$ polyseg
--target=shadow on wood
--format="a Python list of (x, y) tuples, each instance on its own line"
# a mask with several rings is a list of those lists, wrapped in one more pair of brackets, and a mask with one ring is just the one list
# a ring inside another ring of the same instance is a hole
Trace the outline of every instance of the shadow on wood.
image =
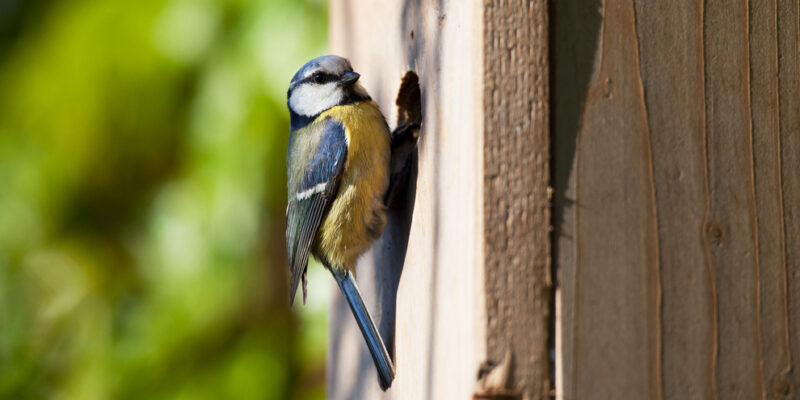
[[(553, 117), (551, 121), (551, 184), (553, 188), (551, 223), (552, 278), (556, 288), (554, 295), (561, 298), (573, 298), (575, 294), (574, 264), (576, 255), (575, 228), (575, 216), (577, 204), (574, 169), (580, 122), (586, 95), (590, 85), (595, 66), (601, 25), (601, 0), (568, 0), (564, 1), (551, 1), (550, 13), (551, 107)], [(549, 347), (555, 350), (551, 378), (555, 385), (556, 399), (575, 399), (572, 386), (565, 387), (564, 374), (574, 374), (573, 352), (574, 340), (574, 309), (568, 306), (556, 310), (558, 299), (552, 299), (551, 314), (556, 320), (551, 326)]]
[(398, 111), (397, 124), (392, 136), (392, 181), (387, 195), (388, 223), (384, 236), (382, 252), (391, 254), (391, 257), (384, 257), (379, 253), (375, 253), (375, 261), (378, 265), (383, 259), (383, 264), (375, 276), (375, 285), (383, 316), (379, 325), (379, 330), (393, 359), (395, 359), (395, 322), (397, 291), (401, 276), (407, 249), (416, 191), (417, 159), (416, 144), (422, 120), (419, 80), (414, 71), (408, 71), (403, 77), (396, 101)]

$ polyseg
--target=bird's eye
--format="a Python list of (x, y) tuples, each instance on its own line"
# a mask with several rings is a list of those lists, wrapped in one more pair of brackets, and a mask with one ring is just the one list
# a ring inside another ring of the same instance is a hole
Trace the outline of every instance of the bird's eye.
[(314, 82), (322, 84), (325, 80), (325, 78), (324, 74), (320, 73), (316, 73), (313, 77)]

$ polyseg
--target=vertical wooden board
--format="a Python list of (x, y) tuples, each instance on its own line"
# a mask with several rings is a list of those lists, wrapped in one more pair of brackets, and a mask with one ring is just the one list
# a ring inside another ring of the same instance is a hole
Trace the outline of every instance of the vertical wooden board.
[[(419, 145), (418, 172), (409, 239), (406, 249), (403, 228), (397, 227), (409, 222), (403, 215), (393, 215), (381, 241), (359, 261), (358, 281), (368, 305), (377, 317), (383, 336), (395, 333), (394, 348), (396, 378), (391, 389), (384, 394), (379, 390), (373, 366), (359, 332), (338, 292), (333, 295), (332, 304), (327, 397), (331, 399), (443, 399), (470, 398), (479, 366), (485, 355), (485, 306), (483, 301), (482, 182), (483, 85), (482, 78), (482, 3), (475, 1), (466, 3), (442, 0), (415, 0), (379, 2), (364, 0), (336, 0), (331, 3), (331, 51), (350, 59), (355, 69), (361, 73), (364, 85), (379, 104), (393, 128), (397, 115), (394, 103), (402, 75), (409, 69), (418, 73), (422, 90), (423, 124)], [(382, 310), (392, 284), (397, 285), (396, 307), (393, 323), (385, 323), (392, 310)]]
[(549, 395), (548, 317), (550, 310), (550, 265), (548, 181), (549, 177), (547, 25), (547, 9), (545, 0), (484, 1), (484, 32), (483, 45), (484, 85), (484, 241), (487, 320), (487, 358), (495, 362), (501, 361), (507, 351), (511, 352), (513, 364), (510, 387), (521, 392), (525, 399), (546, 399)]
[(637, 0), (636, 5), (636, 24), (639, 41), (640, 63), (649, 126), (652, 140), (653, 170), (658, 221), (659, 259), (662, 288), (662, 367), (664, 399), (714, 399), (713, 381), (714, 329), (714, 294), (703, 246), (703, 220), (706, 208), (705, 178), (703, 66), (703, 16), (701, 2), (657, 2)]
[[(587, 95), (577, 150), (574, 238), (558, 238), (559, 262), (575, 261), (575, 267), (560, 264), (559, 277), (574, 277), (574, 282), (560, 281), (563, 294), (574, 288), (574, 296), (562, 298), (562, 317), (574, 316), (561, 325), (573, 330), (561, 333), (562, 353), (574, 356), (566, 362), (563, 393), (571, 398), (786, 399), (798, 396), (800, 348), (800, 216), (800, 46), (800, 2), (796, 0), (657, 2), (634, 0), (635, 15), (628, 14), (625, 1), (604, 0), (602, 33), (593, 82)], [(655, 206), (651, 213), (646, 206), (651, 192)], [(573, 241), (576, 257), (570, 258)], [(569, 213), (554, 217), (569, 219)]]
[(800, 0), (778, 0), (778, 75), (781, 153), (781, 183), (783, 206), (787, 292), (788, 339), (790, 348), (791, 370), (787, 370), (784, 379), (773, 379), (770, 390), (778, 396), (789, 398), (800, 395), (800, 49)]
[[(477, 1), (440, 1), (423, 2), (427, 29), (439, 31), (439, 37), (426, 45), (423, 81), (429, 80), (423, 99), (425, 123), (430, 122), (422, 132), (432, 134), (420, 150), (420, 177), (426, 170), (430, 193), (428, 208), (414, 210), (414, 224), (418, 223), (417, 232), (428, 231), (432, 233), (430, 245), (432, 261), (426, 264), (414, 240), (409, 248), (410, 261), (406, 265), (432, 274), (433, 302), (432, 331), (421, 331), (411, 324), (404, 326), (410, 335), (427, 342), (427, 347), (412, 349), (408, 354), (425, 359), (427, 367), (427, 387), (420, 385), (421, 380), (410, 379), (406, 384), (408, 392), (398, 392), (398, 399), (426, 398), (430, 399), (469, 398), (473, 390), (479, 364), (485, 358), (486, 322), (483, 289), (483, 207), (481, 194), (483, 190), (483, 131), (483, 73), (481, 44), (482, 4)], [(417, 296), (425, 287), (412, 280), (401, 282), (400, 298), (408, 299), (402, 311), (407, 318), (415, 317), (419, 308)], [(417, 374), (424, 374), (417, 365), (409, 363), (403, 367), (407, 370), (417, 369)], [(424, 396), (415, 395), (421, 388), (425, 389)], [(428, 80), (426, 74), (437, 78)], [(412, 239), (416, 232), (412, 226)]]
[(749, 5), (750, 43), (750, 91), (755, 187), (757, 211), (759, 306), (762, 365), (761, 385), (766, 399), (784, 399), (784, 394), (777, 387), (783, 380), (791, 365), (788, 330), (786, 265), (782, 191), (781, 186), (781, 153), (778, 75), (778, 61), (777, 2), (773, 0), (752, 0)]
[(746, 1), (737, 1), (733, 5), (721, 2), (706, 2), (704, 11), (706, 116), (706, 151), (708, 179), (708, 210), (705, 224), (706, 240), (716, 296), (717, 348), (718, 353), (715, 362), (717, 392), (721, 399), (756, 399), (762, 395), (758, 303), (758, 277), (756, 247), (757, 239), (753, 174), (752, 137), (750, 116), (749, 87), (748, 7)]
[(576, 223), (577, 245), (574, 370), (573, 391), (578, 399), (660, 399), (659, 289), (657, 237), (649, 133), (640, 77), (633, 2), (629, 0), (606, 0), (603, 9), (604, 18), (600, 45), (598, 71), (587, 95), (577, 150), (577, 194)]

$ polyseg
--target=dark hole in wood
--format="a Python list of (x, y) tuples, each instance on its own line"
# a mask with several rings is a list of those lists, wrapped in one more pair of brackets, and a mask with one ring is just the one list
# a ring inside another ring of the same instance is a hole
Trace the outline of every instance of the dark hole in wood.
[(421, 102), (421, 93), (418, 76), (412, 71), (408, 71), (402, 78), (395, 103), (398, 109), (396, 127), (392, 134), (392, 146), (391, 167), (392, 175), (389, 190), (386, 196), (386, 203), (390, 209), (403, 208), (408, 197), (403, 195), (409, 192), (410, 178), (415, 168), (415, 160), (417, 141), (422, 123)]
[[(421, 99), (421, 92), (419, 83), (419, 79), (416, 73), (412, 71), (408, 71), (402, 78), (396, 101), (398, 112), (397, 126), (407, 123), (414, 123), (419, 124), (422, 122)], [(411, 34), (413, 39), (413, 29)]]

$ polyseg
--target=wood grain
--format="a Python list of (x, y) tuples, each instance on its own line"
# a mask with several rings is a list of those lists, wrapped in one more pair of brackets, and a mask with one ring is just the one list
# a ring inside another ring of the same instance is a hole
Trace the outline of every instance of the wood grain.
[(790, 398), (800, 395), (800, 158), (800, 47), (800, 0), (777, 0), (778, 44), (778, 86), (780, 138), (781, 192), (783, 207), (783, 227), (784, 231), (782, 246), (785, 252), (785, 287), (787, 298), (783, 299), (788, 327), (786, 334), (790, 350), (789, 363), (781, 375), (765, 377), (770, 380), (770, 393), (777, 398)]
[(567, 2), (553, 2), (551, 10), (551, 33), (550, 37), (551, 53), (551, 107), (552, 111), (551, 136), (551, 182), (554, 192), (552, 203), (552, 245), (553, 263), (556, 267), (555, 328), (555, 363), (554, 367), (556, 396), (559, 400), (576, 398), (573, 378), (576, 358), (574, 353), (576, 340), (575, 296), (576, 290), (575, 268), (577, 255), (576, 214), (576, 142), (580, 126), (586, 91), (593, 79), (595, 62), (594, 58), (598, 45), (601, 19), (600, 12), (600, 0), (579, 0)]
[(733, 6), (719, 2), (708, 2), (704, 14), (704, 51), (706, 103), (706, 166), (708, 175), (707, 190), (709, 198), (705, 224), (706, 244), (715, 288), (718, 351), (715, 366), (717, 394), (724, 399), (755, 399), (762, 394), (760, 365), (757, 263), (752, 143), (749, 96), (749, 54), (747, 1), (738, 1)]
[[(448, 1), (369, 2), (340, 0), (332, 4), (333, 49), (353, 59), (369, 89), (393, 121), (392, 99), (405, 69), (415, 69), (421, 77), (424, 119), (412, 222), (401, 214), (375, 250), (361, 262), (359, 279), (369, 296), (386, 296), (385, 288), (397, 283), (396, 324), (380, 324), (396, 333), (397, 382), (388, 394), (379, 393), (357, 330), (333, 314), (328, 395), (332, 398), (469, 398), (479, 362), (500, 360), (507, 349), (515, 353), (512, 386), (529, 398), (546, 397), (549, 381), (546, 351), (550, 252), (554, 253), (559, 287), (557, 397), (568, 399), (786, 399), (800, 396), (800, 90), (800, 0), (701, 1), (565, 0), (551, 3), (557, 24), (551, 40), (553, 77), (547, 79), (547, 11), (540, 1), (489, 0), (464, 7)], [(547, 242), (547, 159), (548, 81), (555, 82), (552, 161), (555, 192), (553, 245)], [(394, 315), (376, 305), (378, 318)]]
[(549, 231), (550, 219), (548, 194), (549, 166), (548, 48), (547, 43), (548, 20), (546, 2), (539, 0), (490, 0), (483, 3), (483, 80), (484, 96), (483, 189), (484, 227), (483, 234), (487, 328), (487, 358), (494, 363), (500, 362), (507, 351), (512, 354), (513, 366), (510, 387), (527, 399), (548, 399), (550, 388), (548, 349), (550, 303), (550, 248)]
[(704, 247), (703, 224), (707, 204), (704, 123), (703, 113), (704, 99), (702, 4), (695, 2), (636, 2), (637, 35), (639, 39), (640, 62), (648, 119), (652, 139), (653, 169), (658, 222), (660, 276), (662, 284), (662, 320), (661, 325), (663, 393), (665, 399), (709, 399), (714, 397), (713, 372), (713, 359), (715, 352), (714, 295)]
[[(607, 1), (604, 7), (604, 21), (595, 78), (587, 93), (582, 125), (577, 144), (577, 186), (576, 231), (577, 235), (575, 329), (574, 393), (577, 398), (627, 398), (660, 399), (658, 362), (660, 355), (658, 339), (659, 286), (656, 217), (652, 176), (649, 131), (638, 65), (638, 47), (636, 39), (633, 2), (624, 1)], [(608, 384), (615, 375), (628, 376), (626, 380)]]
[(778, 29), (777, 0), (761, 0), (750, 2), (751, 111), (757, 212), (759, 293), (761, 349), (763, 362), (761, 378), (761, 386), (767, 399), (780, 399), (785, 397), (777, 386), (786, 381), (786, 374), (791, 364), (788, 332), (786, 259), (781, 178), (781, 149), (779, 97), (778, 76)]
[[(800, 364), (800, 135), (799, 62), (800, 3), (796, 0), (682, 1), (604, 0), (596, 50), (590, 56), (596, 65), (585, 93), (562, 84), (553, 96), (578, 96), (572, 103), (583, 104), (573, 169), (569, 163), (555, 163), (554, 176), (565, 176), (554, 197), (568, 199), (575, 206), (555, 208), (554, 220), (572, 222), (561, 230), (572, 236), (555, 236), (560, 293), (561, 353), (571, 355), (558, 370), (562, 399), (622, 398), (709, 399), (785, 399), (798, 397)], [(582, 3), (586, 0), (554, 1), (554, 15)], [(566, 32), (553, 41), (588, 40), (592, 34)], [(569, 149), (568, 138), (555, 137), (557, 148)], [(556, 46), (556, 62), (572, 49)]]

